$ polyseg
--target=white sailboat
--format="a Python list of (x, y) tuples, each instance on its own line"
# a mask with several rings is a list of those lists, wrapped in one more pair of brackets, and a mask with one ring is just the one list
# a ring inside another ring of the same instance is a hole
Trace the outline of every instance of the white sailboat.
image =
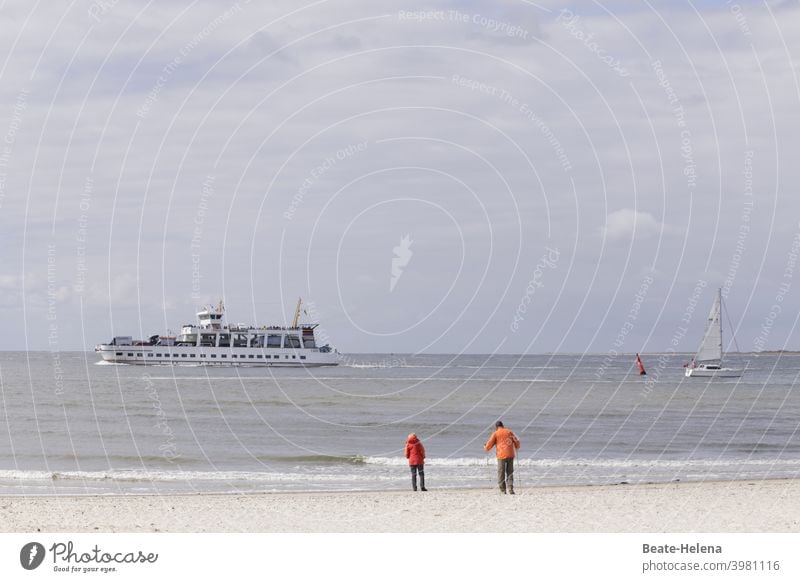
[(744, 370), (740, 368), (723, 367), (723, 350), (721, 317), (722, 305), (721, 289), (718, 289), (713, 305), (709, 314), (702, 343), (692, 362), (685, 367), (685, 377), (710, 377), (733, 378), (740, 377)]

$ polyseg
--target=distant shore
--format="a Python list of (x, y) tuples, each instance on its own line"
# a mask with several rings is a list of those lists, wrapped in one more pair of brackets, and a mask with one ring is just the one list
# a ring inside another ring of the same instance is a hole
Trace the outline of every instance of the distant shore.
[(795, 532), (800, 531), (800, 480), (786, 479), (631, 485), (520, 488), (515, 496), (503, 495), (493, 489), (437, 489), (431, 484), (429, 493), (409, 491), (230, 494), (205, 494), (158, 496), (0, 496), (0, 531), (7, 532)]

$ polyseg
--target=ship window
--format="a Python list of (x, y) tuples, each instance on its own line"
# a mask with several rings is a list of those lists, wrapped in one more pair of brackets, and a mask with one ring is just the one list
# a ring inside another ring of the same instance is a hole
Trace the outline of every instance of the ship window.
[(249, 357), (251, 359), (255, 358), (254, 357), (254, 355), (250, 354)]
[(306, 358), (306, 356), (302, 356), (301, 354), (300, 358), (301, 360), (305, 360)]
[(196, 357), (196, 354), (191, 354), (190, 357), (192, 357), (192, 358)]
[(227, 355), (226, 354), (222, 354), (221, 357), (222, 358), (227, 358)]
[(233, 341), (233, 347), (247, 347), (247, 334), (235, 334)]
[(257, 334), (259, 335), (255, 335), (251, 336), (251, 347), (258, 348), (260, 348), (264, 346), (264, 341), (265, 337), (264, 334)]
[(216, 334), (201, 334), (200, 338), (200, 345), (208, 347), (214, 347), (216, 343)]
[(186, 358), (187, 356), (187, 354), (181, 354), (181, 357)]
[(124, 354), (121, 352), (116, 352), (116, 356), (121, 356)]
[(285, 335), (285, 342), (284, 347), (289, 348), (300, 348), (301, 346), (299, 336), (295, 335)]
[(312, 337), (308, 337), (304, 336), (303, 340), (304, 348), (316, 348), (315, 341), (316, 340)]
[(281, 335), (274, 334), (270, 334), (267, 338), (267, 347), (280, 348), (281, 346)]
[(286, 354), (285, 359), (288, 359), (290, 357), (287, 355)]
[(257, 358), (260, 359), (263, 357), (263, 356), (259, 354), (258, 356), (257, 354)]
[(162, 354), (158, 353), (157, 352), (156, 357), (162, 357)]
[(211, 354), (211, 358), (215, 358), (217, 357), (216, 354)]
[(230, 347), (230, 334), (219, 334), (219, 347)]

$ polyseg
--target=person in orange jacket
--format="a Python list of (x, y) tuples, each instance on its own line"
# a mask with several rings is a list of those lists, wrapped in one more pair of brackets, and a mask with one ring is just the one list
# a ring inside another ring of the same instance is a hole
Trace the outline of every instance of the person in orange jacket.
[(485, 450), (489, 451), (492, 447), (496, 447), (497, 467), (497, 476), (498, 486), (504, 495), (508, 489), (509, 494), (515, 494), (513, 484), (514, 460), (516, 453), (516, 449), (520, 449), (520, 442), (512, 431), (504, 427), (502, 421), (497, 421), (495, 432), (491, 436), (485, 446)]
[(420, 483), (420, 490), (424, 492), (428, 490), (425, 488), (424, 471), (425, 448), (417, 437), (415, 433), (411, 433), (409, 436), (405, 446), (405, 456), (408, 460), (411, 471), (412, 479), (412, 489), (417, 492), (417, 473), (419, 473)]

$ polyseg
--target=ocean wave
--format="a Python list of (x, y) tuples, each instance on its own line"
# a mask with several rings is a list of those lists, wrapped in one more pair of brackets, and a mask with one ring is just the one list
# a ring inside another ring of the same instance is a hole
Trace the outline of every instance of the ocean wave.
[(347, 368), (364, 369), (389, 368), (395, 368), (414, 367), (398, 363), (372, 363), (350, 364), (341, 364), (341, 367)]
[[(181, 362), (177, 363), (169, 362), (147, 362), (147, 364), (128, 362), (113, 362), (102, 360), (93, 363), (96, 366), (140, 366), (144, 368), (150, 368), (154, 367), (159, 368), (171, 367), (180, 368), (194, 368), (207, 366), (205, 363), (185, 363)], [(209, 366), (213, 366), (210, 363)]]
[[(379, 457), (306, 455), (294, 457), (292, 462), (301, 463), (308, 469), (331, 463), (345, 463), (365, 466), (357, 472), (337, 469), (319, 470), (303, 470), (298, 467), (291, 472), (281, 471), (239, 471), (235, 470), (205, 471), (118, 469), (87, 471), (15, 470), (0, 470), (0, 484), (23, 483), (27, 486), (52, 486), (56, 484), (129, 483), (169, 483), (206, 487), (210, 484), (248, 484), (252, 486), (273, 486), (282, 487), (300, 484), (314, 485), (361, 482), (368, 466), (384, 466), (384, 470), (373, 469), (369, 476), (370, 482), (393, 482), (408, 465), (404, 457)], [(639, 478), (680, 474), (684, 478), (706, 479), (723, 475), (751, 478), (782, 475), (791, 476), (800, 471), (800, 459), (772, 460), (762, 459), (626, 460), (595, 459), (517, 459), (515, 463), (523, 473), (544, 478), (560, 478), (566, 482), (585, 479), (604, 479), (611, 475), (621, 474)], [(441, 458), (425, 459), (429, 467), (441, 467), (441, 478), (451, 479), (474, 478), (476, 468), (494, 469), (495, 457), (481, 457)]]
[[(639, 459), (584, 459), (580, 458), (568, 459), (534, 459), (516, 458), (515, 465), (522, 467), (555, 468), (615, 468), (619, 469), (642, 468), (654, 469), (663, 468), (675, 469), (750, 466), (763, 466), (792, 467), (800, 469), (800, 459), (703, 459), (681, 460)], [(494, 455), (484, 457), (436, 458), (427, 458), (424, 464), (433, 466), (454, 467), (493, 466), (497, 463)], [(393, 466), (401, 466), (409, 463), (405, 457), (365, 457), (363, 463), (368, 464)]]
[[(82, 471), (0, 470), (0, 482), (19, 481), (51, 481), (130, 482), (240, 482), (271, 483), (292, 482), (341, 481), (342, 475), (255, 472), (241, 471), (157, 471), (133, 470)], [(380, 480), (387, 477), (375, 476)]]
[(255, 458), (260, 461), (272, 461), (284, 463), (299, 464), (366, 464), (367, 457), (360, 455), (345, 455), (341, 456), (331, 455), (316, 455), (311, 454), (307, 455), (285, 456), (279, 456), (261, 455)]
[(434, 369), (491, 369), (514, 370), (524, 369), (529, 370), (559, 369), (563, 366), (518, 366), (514, 365), (506, 366), (482, 365), (459, 365), (461, 364), (445, 365), (415, 364), (393, 363), (379, 363), (344, 364), (340, 367), (362, 369), (389, 368), (411, 368)]
[[(148, 380), (169, 381), (222, 380), (253, 381), (261, 381), (266, 380), (279, 382), (289, 380), (312, 381), (326, 381), (359, 382), (370, 381), (403, 382), (443, 381), (454, 382), (494, 382), (499, 383), (503, 382), (526, 383), (551, 383), (556, 381), (550, 379), (530, 378), (488, 378), (466, 377), (442, 377), (433, 375), (424, 377), (390, 377), (372, 376), (368, 377), (346, 376), (316, 376), (312, 374), (304, 376), (151, 376)], [(592, 384), (601, 383), (618, 383), (617, 381), (603, 380), (592, 380)]]
[[(519, 366), (515, 365), (505, 366), (475, 365), (455, 365), (453, 366), (447, 366), (453, 368), (476, 369), (490, 369), (515, 370), (524, 369), (529, 370), (542, 369), (559, 369), (563, 366)], [(418, 366), (421, 367), (427, 367), (425, 366)], [(429, 367), (435, 367), (433, 366), (426, 366)], [(408, 367), (414, 367), (413, 365)]]

